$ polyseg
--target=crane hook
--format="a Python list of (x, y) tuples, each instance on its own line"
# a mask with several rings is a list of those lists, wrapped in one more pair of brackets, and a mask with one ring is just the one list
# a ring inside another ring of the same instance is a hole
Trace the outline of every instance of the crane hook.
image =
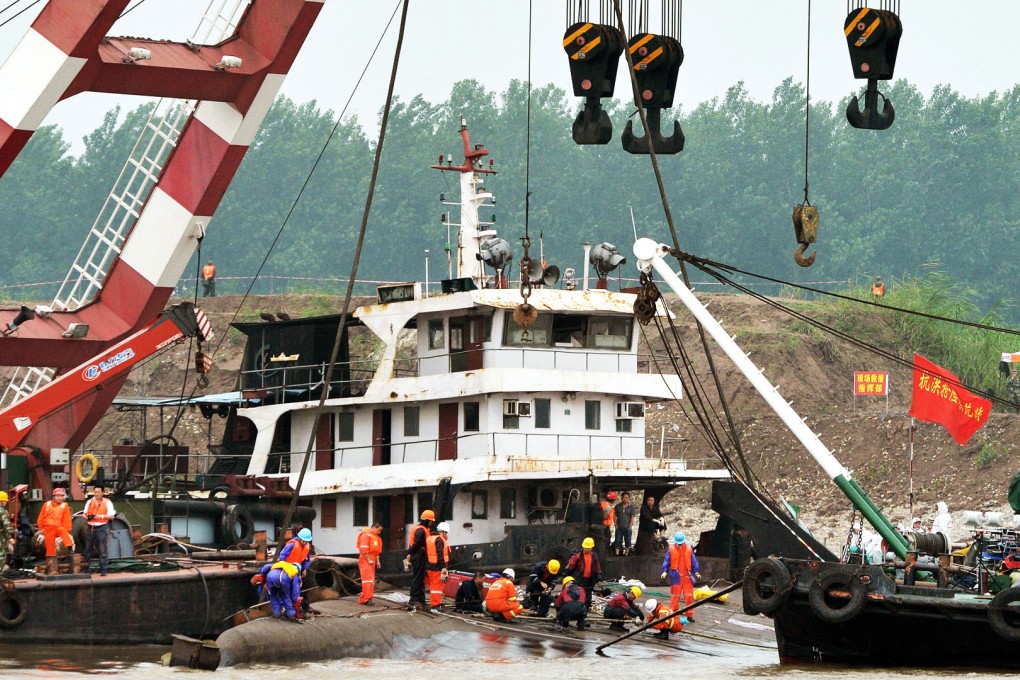
[(807, 258), (803, 256), (809, 245), (808, 243), (803, 243), (796, 249), (794, 257), (797, 264), (802, 267), (809, 267), (814, 263), (817, 253), (817, 251), (811, 253)]

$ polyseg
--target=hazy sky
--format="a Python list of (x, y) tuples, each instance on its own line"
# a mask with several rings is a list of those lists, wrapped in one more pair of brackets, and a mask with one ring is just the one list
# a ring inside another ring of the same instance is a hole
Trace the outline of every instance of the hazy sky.
[[(677, 86), (676, 103), (688, 109), (700, 102), (723, 94), (727, 88), (742, 79), (755, 99), (768, 99), (774, 87), (787, 76), (804, 81), (808, 0), (687, 0), (684, 4), (682, 42), (686, 55)], [(420, 93), (433, 102), (445, 100), (454, 82), (472, 77), (494, 91), (502, 91), (511, 79), (528, 77), (528, 0), (411, 0), (408, 25), (396, 92), (406, 98)], [(1020, 18), (1020, 0), (986, 0), (970, 3), (946, 0), (901, 0), (901, 16), (904, 26), (895, 76), (913, 81), (927, 95), (936, 84), (947, 83), (969, 97), (1007, 88), (1020, 81), (1020, 44), (1014, 28)], [(328, 0), (282, 91), (299, 102), (313, 99), (339, 113), (398, 4), (397, 0)], [(844, 0), (812, 0), (812, 98), (834, 101), (853, 90), (862, 90), (865, 82), (854, 80), (842, 28), (848, 5)], [(553, 83), (570, 92), (569, 68), (561, 45), (565, 13), (564, 0), (532, 0), (532, 73), (535, 84)], [(114, 34), (181, 40), (190, 37), (210, 2), (206, 0), (146, 0), (115, 27)], [(365, 127), (374, 127), (384, 99), (397, 33), (399, 11), (348, 111), (357, 114)], [(110, 96), (81, 95), (55, 108), (45, 122), (62, 126), (74, 142), (97, 125), (103, 112), (118, 102)], [(0, 28), (0, 58), (6, 58), (41, 7), (42, 3)], [(24, 0), (0, 17), (0, 24), (30, 1)], [(617, 97), (629, 99), (623, 78), (618, 79)], [(652, 2), (652, 31), (659, 29), (657, 4)], [(123, 105), (133, 107), (137, 101), (129, 99)]]

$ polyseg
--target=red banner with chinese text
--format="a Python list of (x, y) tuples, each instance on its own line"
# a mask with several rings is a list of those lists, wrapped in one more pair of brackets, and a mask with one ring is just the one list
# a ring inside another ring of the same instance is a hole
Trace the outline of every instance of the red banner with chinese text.
[(991, 409), (991, 402), (975, 395), (960, 386), (957, 376), (917, 354), (914, 354), (914, 363), (912, 401), (909, 415), (920, 420), (942, 424), (959, 444), (965, 445), (976, 430), (986, 422)]

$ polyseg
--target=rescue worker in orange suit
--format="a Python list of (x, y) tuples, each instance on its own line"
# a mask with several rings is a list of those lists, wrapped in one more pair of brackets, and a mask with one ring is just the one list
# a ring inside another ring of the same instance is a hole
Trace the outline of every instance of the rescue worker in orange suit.
[(297, 565), (297, 575), (291, 574), (289, 569), (287, 573), (289, 581), (292, 585), (299, 619), (301, 609), (302, 599), (300, 595), (301, 586), (311, 560), (311, 552), (312, 532), (306, 528), (302, 528), (296, 538), (290, 540), (280, 553), (277, 560)]
[(609, 491), (606, 495), (606, 500), (600, 504), (602, 511), (602, 523), (604, 526), (605, 538), (607, 545), (611, 544), (613, 537), (612, 532), (616, 522), (615, 511), (615, 502), (617, 498), (617, 494), (613, 491)]
[(572, 555), (567, 565), (566, 574), (572, 576), (577, 580), (578, 584), (585, 592), (585, 604), (590, 610), (594, 585), (601, 579), (601, 567), (598, 555), (594, 551), (594, 538), (586, 537), (582, 543), (582, 551)]
[(75, 543), (70, 534), (71, 526), (71, 515), (69, 506), (66, 502), (66, 491), (62, 488), (55, 488), (52, 493), (53, 499), (44, 503), (37, 520), (38, 529), (43, 532), (47, 563), (47, 573), (54, 574), (57, 570), (56, 543), (57, 537), (61, 538), (64, 546), (70, 550), (74, 551)]
[(578, 586), (573, 576), (565, 576), (563, 580), (563, 587), (556, 599), (555, 604), (557, 611), (556, 621), (563, 628), (569, 627), (570, 621), (576, 621), (577, 629), (584, 629), (590, 626), (586, 621), (588, 607), (586, 606), (585, 591)]
[(202, 267), (202, 273), (203, 297), (216, 297), (215, 286), (215, 282), (216, 266), (209, 260), (206, 265)]
[(612, 596), (604, 609), (604, 618), (613, 621), (610, 626), (610, 630), (621, 631), (625, 630), (623, 620), (627, 618), (635, 618), (643, 621), (643, 614), (636, 604), (636, 600), (642, 593), (640, 588), (634, 586), (623, 592)]
[(107, 576), (109, 536), (109, 521), (115, 517), (113, 502), (103, 496), (103, 487), (97, 484), (93, 489), (94, 496), (85, 504), (85, 513), (87, 524), (86, 544), (83, 559), (88, 568), (91, 568), (91, 559), (98, 553), (100, 572), (100, 576)]
[(885, 287), (883, 282), (881, 276), (877, 276), (872, 286), (871, 292), (874, 297), (880, 298), (884, 297)]
[(450, 554), (450, 548), (448, 540), (449, 525), (446, 521), (438, 523), (435, 532), (426, 538), (426, 582), (429, 592), (429, 604), (431, 612), (437, 613), (441, 612), (444, 589), (444, 583), (447, 579)]
[[(685, 616), (679, 615), (651, 626), (658, 631), (653, 637), (668, 640), (671, 632), (678, 633), (683, 630), (683, 626), (687, 624), (688, 620)], [(654, 599), (649, 599), (644, 603), (644, 607), (648, 614), (647, 622), (649, 623), (667, 616), (672, 613), (668, 607)]]
[(358, 602), (364, 605), (373, 605), (376, 569), (382, 549), (382, 542), (380, 536), (383, 526), (377, 521), (371, 526), (362, 530), (357, 539), (358, 559), (358, 564), (361, 582), (361, 592)]
[(490, 585), (485, 597), (485, 609), (498, 621), (513, 621), (524, 609), (517, 597), (516, 587), (513, 581), (516, 572), (511, 568), (507, 568), (502, 573), (500, 578)]
[(543, 617), (548, 615), (549, 609), (553, 602), (552, 592), (554, 588), (556, 578), (560, 571), (561, 565), (559, 561), (554, 558), (546, 562), (538, 562), (532, 569), (526, 589), (526, 593), (531, 604), (529, 606), (535, 610), (538, 616)]
[[(671, 599), (670, 606), (673, 611), (679, 609), (681, 593), (683, 597), (685, 606), (694, 603), (693, 586), (695, 581), (700, 580), (699, 565), (691, 547), (686, 541), (684, 533), (679, 531), (674, 534), (672, 542), (662, 564), (661, 578), (665, 580), (668, 576), (670, 584)], [(694, 621), (693, 617), (688, 617), (690, 622)]]
[(435, 520), (435, 513), (430, 509), (426, 509), (421, 514), (419, 524), (412, 529), (409, 538), (409, 546), (403, 563), (405, 572), (411, 571), (411, 579), (408, 606), (426, 608), (425, 589), (426, 565), (427, 561), (426, 546), (426, 540), (430, 535), (429, 527)]

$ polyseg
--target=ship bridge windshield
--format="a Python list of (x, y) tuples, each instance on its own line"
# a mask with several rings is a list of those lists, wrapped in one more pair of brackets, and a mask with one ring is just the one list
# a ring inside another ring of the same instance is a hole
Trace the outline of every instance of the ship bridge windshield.
[(515, 321), (509, 312), (506, 317), (503, 346), (536, 348), (547, 347), (589, 349), (630, 350), (633, 328), (633, 318), (616, 316), (551, 313), (540, 313), (536, 321), (526, 329)]

